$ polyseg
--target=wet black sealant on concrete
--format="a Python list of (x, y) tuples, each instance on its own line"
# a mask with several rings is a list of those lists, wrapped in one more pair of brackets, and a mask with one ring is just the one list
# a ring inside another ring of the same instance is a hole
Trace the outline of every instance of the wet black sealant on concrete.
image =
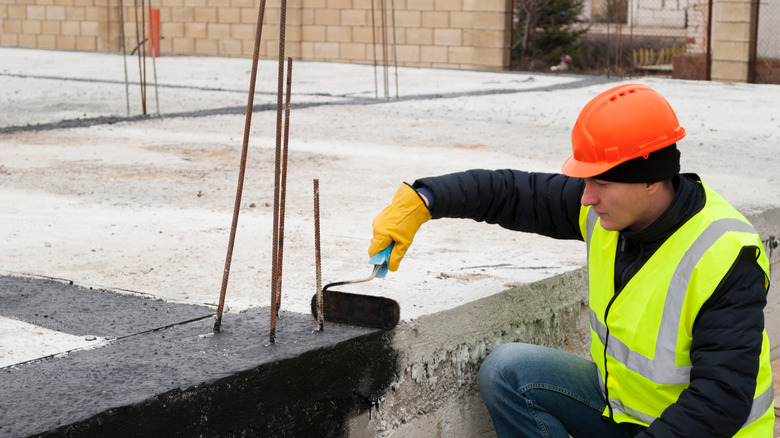
[(0, 276), (0, 315), (71, 335), (93, 335), (101, 337), (118, 338), (214, 314), (216, 309), (206, 305), (179, 304), (151, 298), (140, 294), (120, 294), (98, 289), (74, 285), (68, 282), (44, 278), (33, 278), (14, 276)]
[(43, 322), (73, 334), (91, 333), (116, 338), (116, 334), (138, 331), (101, 347), (0, 369), (0, 436), (66, 436), (70, 437), (113, 436), (307, 436), (336, 437), (346, 435), (346, 420), (369, 409), (398, 375), (398, 353), (391, 348), (392, 333), (331, 324), (322, 332), (313, 332), (314, 322), (310, 315), (282, 312), (277, 323), (277, 343), (268, 343), (269, 308), (257, 308), (223, 317), (222, 332), (214, 334), (212, 317), (192, 320), (192, 316), (213, 313), (211, 307), (168, 303), (51, 281), (16, 277), (0, 277), (0, 314), (33, 323)]

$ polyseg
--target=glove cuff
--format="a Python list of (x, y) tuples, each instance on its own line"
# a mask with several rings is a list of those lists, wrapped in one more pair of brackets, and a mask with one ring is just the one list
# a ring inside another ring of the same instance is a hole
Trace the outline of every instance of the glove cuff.
[(403, 183), (399, 189), (392, 203), (398, 205), (407, 212), (407, 216), (415, 219), (418, 227), (432, 218), (431, 214), (425, 202), (418, 192), (412, 186), (407, 183)]

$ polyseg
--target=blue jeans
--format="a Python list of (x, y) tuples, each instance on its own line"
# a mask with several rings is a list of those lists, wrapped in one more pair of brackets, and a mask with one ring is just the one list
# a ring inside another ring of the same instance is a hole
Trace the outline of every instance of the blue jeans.
[(593, 362), (572, 354), (551, 348), (529, 344), (512, 343), (501, 345), (491, 352), (479, 369), (479, 385), (481, 395), (487, 407), (499, 437), (584, 437), (615, 438), (632, 437), (644, 430), (643, 426), (628, 423), (618, 424), (601, 416), (606, 404), (598, 382), (598, 370)]

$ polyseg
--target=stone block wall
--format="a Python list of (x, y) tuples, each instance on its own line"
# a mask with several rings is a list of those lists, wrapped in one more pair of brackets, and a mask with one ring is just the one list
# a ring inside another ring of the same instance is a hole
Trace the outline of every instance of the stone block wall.
[[(285, 3), (285, 56), (303, 60), (364, 63), (374, 62), (409, 66), (504, 70), (509, 68), (512, 0), (292, 0)], [(148, 10), (140, 11), (141, 2), (123, 0), (0, 0), (0, 46), (49, 49), (117, 52), (121, 50), (121, 36), (124, 31), (125, 48), (129, 53), (148, 33)], [(150, 6), (160, 10), (161, 41), (160, 50), (163, 55), (205, 55), (235, 57), (252, 57), (260, 0), (154, 0)], [(266, 1), (260, 57), (277, 58), (279, 52), (281, 1)]]
[(109, 37), (111, 33), (109, 16), (110, 9), (107, 0), (0, 0), (0, 47), (19, 47), (49, 49), (94, 51), (109, 51)]
[(711, 79), (717, 81), (747, 82), (751, 48), (751, 41), (755, 25), (752, 21), (755, 6), (753, 0), (732, 0), (728, 1), (716, 1), (713, 7), (712, 39), (711, 50), (712, 55), (711, 74)]

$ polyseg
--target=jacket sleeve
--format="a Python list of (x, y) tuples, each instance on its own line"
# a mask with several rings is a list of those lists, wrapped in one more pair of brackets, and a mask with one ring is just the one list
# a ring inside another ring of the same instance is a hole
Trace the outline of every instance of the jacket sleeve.
[(763, 310), (766, 304), (766, 290), (764, 286), (764, 273), (751, 256), (744, 252), (736, 262), (730, 274), (701, 310), (694, 325), (691, 355), (692, 365), (690, 386), (681, 394), (676, 403), (668, 407), (640, 437), (731, 437), (744, 425), (750, 412), (755, 391), (764, 326)]
[(583, 180), (559, 174), (545, 173), (532, 173), (515, 170), (484, 170), (478, 169), (435, 177), (419, 179), (412, 186), (416, 188), (425, 187), (433, 193), (434, 200), (431, 212), (433, 218), (466, 218), (498, 225), (508, 229), (539, 234), (560, 239), (576, 239), (583, 240), (579, 227), (580, 198), (585, 184)]

